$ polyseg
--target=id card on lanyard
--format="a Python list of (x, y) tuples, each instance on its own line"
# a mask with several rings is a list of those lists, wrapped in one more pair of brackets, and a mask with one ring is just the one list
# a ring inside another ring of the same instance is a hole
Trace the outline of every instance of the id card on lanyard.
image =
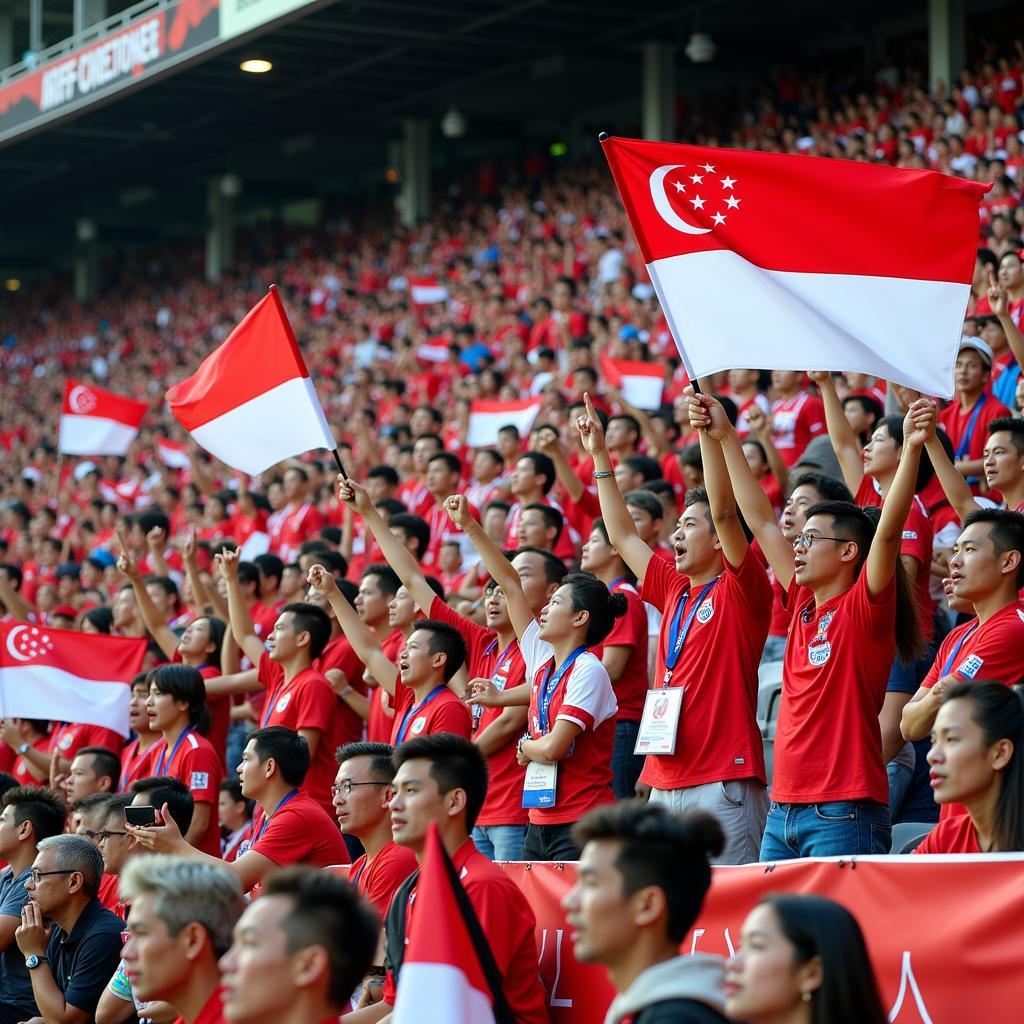
[[(674, 755), (685, 690), (684, 686), (669, 686), (690, 630), (701, 607), (718, 581), (717, 577), (704, 586), (691, 603), (689, 592), (681, 597), (671, 623), (665, 660), (666, 669), (660, 687), (647, 692), (636, 743), (634, 749), (634, 755), (662, 754)], [(687, 612), (687, 603), (692, 605)]]

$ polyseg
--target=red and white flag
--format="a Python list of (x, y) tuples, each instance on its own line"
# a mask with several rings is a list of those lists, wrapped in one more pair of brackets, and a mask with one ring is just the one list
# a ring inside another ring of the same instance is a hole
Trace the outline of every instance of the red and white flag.
[(276, 289), (272, 286), (268, 295), (255, 306), (218, 349), (209, 355), (193, 376), (169, 388), (166, 398), (175, 417), (205, 450), (233, 468), (255, 475), (287, 458), (320, 448), (331, 450), (337, 447)]
[(444, 285), (437, 282), (435, 278), (410, 278), (408, 280), (408, 285), (410, 296), (414, 304), (420, 306), (431, 305), (448, 301), (449, 293)]
[(0, 716), (86, 723), (104, 727), (126, 736), (129, 732), (128, 712), (131, 680), (141, 669), (147, 646), (147, 640), (86, 634), (25, 623), (0, 622)]
[(430, 363), (439, 363), (448, 361), (450, 342), (448, 338), (441, 336), (429, 338), (417, 347), (416, 354), (420, 360)]
[(188, 469), (191, 464), (187, 445), (164, 438), (158, 438), (156, 442), (157, 453), (161, 461), (168, 467), (174, 469)]
[(989, 186), (930, 171), (904, 170), (853, 162), (612, 138), (603, 147), (649, 273), (688, 373), (695, 378), (731, 368), (856, 371), (903, 384), (928, 394), (949, 397), (977, 249), (979, 202)]
[(140, 424), (150, 405), (68, 378), (65, 385), (59, 428), (59, 451), (64, 454), (92, 456), (109, 455), (123, 456), (139, 432)]
[(639, 361), (615, 359), (602, 355), (600, 362), (603, 375), (606, 381), (618, 390), (624, 400), (634, 407), (645, 410), (654, 410), (660, 408), (665, 384), (665, 368), (662, 364)]
[(393, 1012), (395, 1024), (503, 1024), (507, 1020), (512, 1024), (506, 1005), (495, 1009), (481, 956), (491, 957), (480, 924), (442, 844), (436, 824), (431, 823), (426, 840), (422, 865), (416, 887), (415, 902), (402, 963), (395, 1007)]
[(499, 430), (506, 426), (516, 426), (521, 435), (528, 433), (539, 413), (542, 402), (540, 398), (506, 401), (475, 400), (471, 403), (466, 445), (471, 448), (492, 446), (497, 442)]

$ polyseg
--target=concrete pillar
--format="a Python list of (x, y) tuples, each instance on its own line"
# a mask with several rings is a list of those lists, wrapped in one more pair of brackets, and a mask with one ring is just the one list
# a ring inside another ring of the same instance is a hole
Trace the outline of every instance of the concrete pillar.
[(16, 58), (14, 52), (14, 22), (12, 10), (0, 11), (0, 71), (16, 63)]
[(401, 168), (402, 182), (397, 204), (400, 220), (404, 227), (413, 227), (429, 216), (430, 196), (430, 124), (428, 120), (409, 118), (403, 121), (403, 137), (401, 151)]
[(670, 141), (675, 138), (675, 47), (664, 43), (648, 42), (643, 45), (643, 72), (642, 131), (644, 139)]
[(952, 90), (965, 63), (965, 17), (963, 0), (928, 0), (929, 83), (933, 89), (940, 83), (945, 84), (947, 96), (951, 94)]
[(208, 282), (217, 283), (225, 271), (230, 270), (233, 265), (233, 222), (234, 202), (241, 189), (241, 181), (236, 175), (227, 174), (208, 179), (207, 196), (207, 221), (205, 275)]
[(76, 229), (77, 245), (75, 251), (73, 270), (73, 287), (76, 300), (84, 302), (93, 298), (96, 292), (98, 279), (97, 260), (96, 224), (91, 220), (85, 218), (77, 220)]
[(73, 32), (76, 36), (85, 29), (104, 20), (107, 16), (107, 0), (74, 0), (73, 7)]
[(44, 48), (43, 35), (43, 0), (29, 0), (29, 50), (37, 54)]

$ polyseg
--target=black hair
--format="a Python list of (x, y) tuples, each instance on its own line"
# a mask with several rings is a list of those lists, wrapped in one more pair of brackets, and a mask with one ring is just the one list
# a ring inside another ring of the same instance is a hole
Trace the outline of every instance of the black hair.
[(239, 582), (243, 585), (253, 584), (258, 588), (260, 580), (260, 570), (256, 562), (242, 561), (237, 562), (237, 569)]
[(318, 537), (326, 542), (331, 550), (336, 554), (340, 555), (335, 549), (342, 539), (342, 530), (337, 526), (328, 524), (321, 527), (318, 533)]
[(546, 584), (560, 583), (565, 575), (565, 563), (551, 552), (534, 546), (524, 546), (510, 553), (512, 561), (516, 556), (526, 553), (536, 554), (542, 558)]
[(210, 637), (209, 641), (213, 646), (213, 650), (205, 655), (205, 663), (218, 669), (221, 669), (221, 654), (224, 638), (227, 631), (227, 624), (217, 616), (204, 614), (196, 617), (195, 621), (201, 619), (206, 620)]
[(298, 732), (283, 726), (267, 726), (250, 732), (246, 738), (246, 745), (252, 741), (258, 761), (262, 764), (273, 757), (283, 782), (295, 787), (301, 786), (309, 769), (311, 758), (307, 742)]
[(555, 533), (552, 542), (553, 547), (557, 543), (562, 534), (564, 526), (564, 517), (558, 509), (538, 502), (529, 504), (523, 507), (522, 512), (533, 510), (539, 512), (544, 522), (545, 529), (554, 529)]
[(631, 799), (596, 808), (584, 816), (572, 829), (573, 840), (581, 848), (590, 842), (608, 841), (620, 843), (614, 864), (623, 878), (623, 893), (629, 896), (646, 887), (655, 886), (663, 891), (667, 907), (666, 935), (675, 944), (681, 943), (697, 918), (711, 883), (711, 858), (720, 855), (724, 847), (724, 835), (718, 820), (706, 812), (696, 811), (677, 817), (660, 805)]
[(627, 598), (621, 593), (611, 594), (605, 583), (589, 572), (579, 571), (569, 573), (563, 577), (560, 585), (570, 587), (572, 612), (586, 611), (589, 615), (584, 640), (585, 647), (592, 647), (603, 642), (610, 632), (615, 620), (623, 616), (627, 610)]
[[(424, 432), (417, 435), (414, 444), (422, 440), (428, 440), (436, 444), (439, 450), (444, 450), (444, 443), (439, 434), (432, 432)], [(437, 417), (437, 422), (441, 422), (440, 415), (436, 410), (431, 410), (433, 414)], [(428, 407), (417, 407), (420, 408), (430, 408)]]
[(11, 790), (20, 786), (19, 780), (7, 772), (0, 772), (0, 796)]
[(443, 673), (444, 682), (448, 683), (465, 663), (467, 655), (466, 643), (459, 631), (448, 623), (440, 620), (425, 619), (414, 622), (414, 631), (425, 631), (432, 634), (427, 648), (431, 655), (443, 653), (446, 657)]
[(289, 465), (284, 471), (282, 475), (282, 481), (284, 476), (286, 476), (288, 472), (296, 472), (304, 482), (309, 482), (309, 474), (303, 467), (296, 465)]
[(661, 466), (657, 460), (648, 455), (640, 454), (633, 454), (623, 459), (623, 464), (628, 467), (631, 473), (641, 475), (644, 482), (662, 479), (664, 475)]
[(357, 741), (339, 747), (336, 753), (336, 760), (339, 765), (348, 760), (365, 757), (370, 759), (369, 771), (378, 781), (391, 783), (395, 774), (392, 759), (393, 748), (386, 743), (363, 741)]
[(379, 479), (384, 481), (388, 486), (397, 487), (400, 482), (400, 478), (398, 472), (391, 466), (385, 464), (381, 464), (373, 467), (367, 472), (367, 479)]
[[(446, 601), (446, 596), (443, 584), (438, 578), (429, 574), (424, 577), (424, 580), (442, 602)], [(458, 543), (456, 542), (444, 542), (447, 543)]]
[(205, 684), (200, 672), (195, 668), (181, 664), (164, 665), (152, 670), (149, 675), (149, 685), (156, 688), (160, 693), (170, 695), (173, 699), (187, 702), (189, 720), (201, 734), (206, 735), (211, 725), (211, 718), (206, 699)]
[(409, 513), (402, 513), (392, 516), (388, 523), (389, 528), (402, 530), (407, 537), (415, 541), (414, 557), (418, 560), (422, 559), (430, 543), (431, 532), (430, 527), (426, 520), (419, 516)]
[(498, 429), (498, 434), (499, 436), (504, 433), (510, 433), (518, 440), (522, 437), (518, 427), (514, 424), (506, 424)]
[(1024, 586), (1024, 514), (1003, 509), (982, 508), (970, 513), (964, 520), (964, 529), (977, 523), (991, 524), (989, 535), (997, 556), (1013, 551), (1018, 552), (1020, 556), (1016, 576), (1016, 586), (1018, 590)]
[(499, 452), (492, 448), (480, 448), (476, 450), (474, 457), (482, 454), (488, 456), (499, 468), (505, 463)]
[(187, 833), (191, 823), (194, 810), (194, 799), (184, 782), (172, 776), (150, 776), (138, 780), (131, 785), (130, 792), (133, 798), (143, 793), (148, 796), (150, 804), (159, 810), (165, 803), (168, 807), (169, 816), (175, 821), (183, 836)]
[(113, 623), (113, 616), (111, 608), (105, 605), (101, 605), (85, 611), (82, 615), (82, 620), (90, 622), (100, 634), (110, 634)]
[(407, 761), (422, 759), (431, 761), (430, 775), (437, 784), (439, 792), (443, 795), (457, 788), (466, 793), (466, 831), (471, 832), (485, 800), (488, 785), (489, 769), (487, 760), (475, 743), (451, 733), (437, 733), (408, 740), (398, 745), (392, 753), (392, 762), (395, 773)]
[(544, 484), (542, 488), (542, 493), (546, 494), (550, 491), (556, 480), (556, 473), (554, 464), (550, 457), (543, 453), (534, 451), (523, 452), (516, 461), (526, 460), (531, 462), (534, 473), (544, 479)]
[(992, 847), (993, 852), (1009, 852), (1024, 851), (1024, 691), (1019, 685), (1010, 687), (996, 682), (961, 682), (952, 684), (943, 695), (943, 704), (959, 699), (971, 702), (971, 719), (982, 729), (984, 746), (990, 747), (1002, 739), (1011, 740), (1013, 747), (1011, 759), (1001, 773), (1002, 783), (996, 805)]
[(166, 576), (154, 575), (147, 575), (144, 579), (144, 584), (147, 585), (153, 584), (163, 591), (165, 595), (171, 598), (177, 603), (180, 599), (178, 588), (174, 581), (170, 578)]
[(434, 462), (443, 461), (447, 467), (449, 472), (454, 474), (461, 475), (462, 465), (458, 457), (450, 452), (442, 451), (431, 456), (428, 462), (428, 466)]
[(319, 563), (331, 573), (335, 578), (343, 578), (347, 575), (348, 569), (348, 562), (338, 551), (331, 549), (321, 550), (316, 552), (316, 556)]
[(769, 895), (758, 904), (770, 907), (777, 917), (782, 932), (794, 948), (797, 967), (819, 956), (822, 966), (822, 984), (812, 992), (811, 1024), (887, 1024), (888, 1019), (883, 1007), (861, 929), (852, 914), (837, 902), (820, 896), (784, 893)]
[(388, 520), (393, 516), (407, 512), (408, 508), (406, 504), (397, 498), (391, 497), (376, 502), (374, 507)]
[[(415, 407), (414, 412), (421, 411), (427, 412), (435, 424), (442, 424), (444, 420), (442, 413), (432, 405), (426, 404), (420, 404)], [(422, 434), (418, 435), (417, 440), (421, 437), (435, 435)]]
[(28, 786), (15, 786), (6, 790), (0, 800), (0, 807), (14, 806), (14, 824), (19, 826), (28, 819), (33, 825), (33, 838), (36, 843), (45, 838), (63, 833), (66, 821), (66, 809), (62, 800), (58, 794), (47, 788)]
[(998, 432), (1006, 432), (1010, 434), (1010, 439), (1019, 457), (1024, 455), (1024, 420), (1013, 417), (1001, 417), (993, 420), (988, 424), (987, 429), (989, 436)]
[(293, 617), (293, 627), (296, 634), (307, 632), (310, 638), (308, 648), (311, 661), (319, 657), (330, 640), (331, 634), (331, 623), (327, 613), (319, 606), (304, 602), (292, 602), (281, 608), (280, 613), (290, 613)]
[[(901, 559), (895, 558), (896, 610), (895, 635), (898, 656), (904, 664), (909, 664), (921, 655), (922, 645), (916, 595), (913, 582), (909, 577)], [(806, 519), (821, 515), (831, 517), (836, 536), (850, 539), (857, 545), (858, 553), (855, 575), (859, 574), (866, 560), (875, 535), (876, 523), (862, 508), (844, 501), (824, 501), (807, 508)]]
[(688, 466), (702, 473), (703, 473), (703, 462), (699, 443), (695, 442), (685, 446), (681, 451), (678, 456), (680, 464), (684, 466)]
[(156, 509), (147, 509), (133, 517), (134, 521), (138, 526), (144, 535), (148, 535), (153, 529), (158, 527), (166, 534), (170, 535), (170, 523), (168, 518), (163, 512)]
[(627, 507), (634, 507), (645, 512), (655, 521), (664, 520), (664, 506), (654, 491), (645, 487), (629, 491), (623, 496), (623, 500)]
[(335, 1014), (340, 1013), (371, 966), (380, 935), (381, 923), (376, 913), (353, 885), (329, 872), (310, 867), (293, 866), (272, 873), (265, 882), (263, 897), (289, 900), (291, 907), (278, 924), (286, 938), (286, 950), (290, 954), (312, 946), (322, 947), (328, 958), (327, 996)]
[(97, 778), (105, 777), (111, 779), (111, 789), (116, 790), (121, 772), (121, 762), (117, 754), (103, 746), (82, 746), (75, 753), (75, 758), (85, 755), (93, 758), (92, 769)]
[(628, 424), (629, 427), (635, 434), (638, 441), (642, 433), (641, 426), (638, 420), (633, 415), (626, 413), (619, 413), (608, 417), (608, 424), (616, 420), (623, 421)]
[(488, 502), (482, 511), (484, 517), (492, 509), (499, 509), (507, 515), (511, 509), (511, 505), (507, 502), (499, 500), (495, 500)]
[(865, 415), (872, 417), (871, 424), (867, 431), (862, 431), (859, 436), (861, 443), (865, 445), (870, 434), (885, 417), (885, 412), (882, 403), (872, 395), (860, 394), (849, 394), (842, 400), (843, 407), (852, 402), (860, 406)]
[(221, 783), (219, 788), (220, 792), (226, 793), (233, 803), (244, 803), (245, 809), (246, 817), (251, 819), (255, 809), (256, 801), (244, 795), (241, 788), (241, 782), (237, 775), (225, 778)]
[(382, 562), (378, 563), (372, 563), (363, 570), (362, 577), (364, 579), (369, 576), (376, 576), (378, 580), (378, 586), (382, 594), (388, 598), (394, 597), (402, 583), (401, 579), (392, 567), (388, 563)]
[[(898, 448), (902, 448), (904, 440), (904, 418), (900, 416), (885, 416), (875, 424), (875, 428), (884, 427), (892, 438)], [(931, 480), (934, 475), (934, 469), (926, 452), (922, 451), (920, 458), (915, 485), (915, 492), (922, 490)]]
[(843, 502), (852, 504), (853, 496), (848, 487), (840, 480), (828, 474), (812, 471), (804, 471), (791, 480), (790, 495), (798, 486), (809, 486), (815, 489), (825, 502)]
[(268, 552), (254, 557), (253, 562), (258, 568), (261, 575), (275, 580), (279, 588), (283, 576), (284, 568), (284, 562), (276, 555)]

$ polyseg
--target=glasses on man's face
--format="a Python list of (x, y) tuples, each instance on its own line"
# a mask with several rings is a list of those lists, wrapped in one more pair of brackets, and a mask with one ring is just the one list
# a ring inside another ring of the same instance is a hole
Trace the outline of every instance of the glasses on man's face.
[(70, 869), (46, 871), (41, 871), (33, 868), (31, 871), (31, 879), (34, 884), (38, 884), (43, 877), (54, 875), (65, 875), (75, 873), (75, 869)]
[(100, 831), (85, 829), (81, 829), (76, 833), (94, 843), (99, 841), (102, 834)]
[(125, 831), (111, 830), (104, 830), (97, 833), (98, 841), (102, 843), (111, 838), (117, 836), (123, 837), (129, 834)]
[(828, 541), (844, 543), (852, 541), (848, 538), (834, 537), (830, 537), (814, 533), (803, 532), (794, 537), (792, 544), (794, 549), (801, 548), (810, 549), (814, 543), (820, 541)]
[(340, 794), (344, 795), (346, 798), (350, 796), (353, 788), (360, 786), (387, 786), (391, 784), (387, 783), (374, 781), (368, 782), (354, 782), (346, 780), (340, 784), (333, 784), (331, 788), (332, 795), (336, 796)]

